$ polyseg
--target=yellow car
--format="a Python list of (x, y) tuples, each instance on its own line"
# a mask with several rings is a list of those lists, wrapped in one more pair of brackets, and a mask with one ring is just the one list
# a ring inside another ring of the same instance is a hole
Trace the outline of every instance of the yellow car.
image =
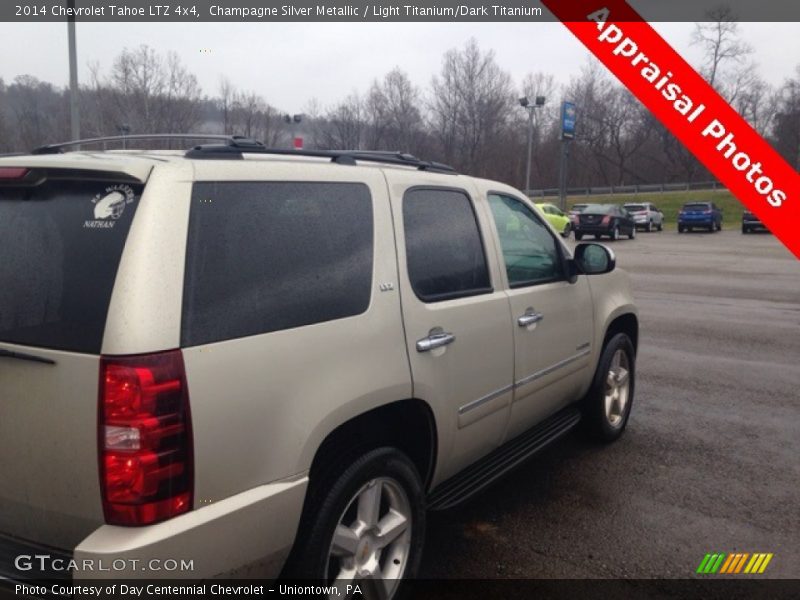
[(568, 238), (570, 236), (572, 229), (572, 224), (569, 216), (554, 205), (550, 203), (536, 203), (536, 206), (543, 212), (546, 219), (564, 238)]

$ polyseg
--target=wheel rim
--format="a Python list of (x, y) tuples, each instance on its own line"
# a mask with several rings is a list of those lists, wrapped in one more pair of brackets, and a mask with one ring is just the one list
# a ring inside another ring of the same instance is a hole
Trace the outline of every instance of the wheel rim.
[(630, 368), (628, 356), (622, 349), (618, 349), (613, 356), (606, 379), (605, 390), (605, 411), (607, 420), (612, 427), (616, 428), (622, 425), (629, 399), (630, 381)]
[(377, 598), (392, 598), (407, 566), (411, 545), (412, 523), (411, 503), (402, 486), (393, 478), (381, 477), (369, 481), (353, 496), (339, 519), (330, 547), (326, 580), (338, 589), (330, 597), (335, 598), (347, 597), (347, 585), (363, 582), (362, 588), (371, 585)]

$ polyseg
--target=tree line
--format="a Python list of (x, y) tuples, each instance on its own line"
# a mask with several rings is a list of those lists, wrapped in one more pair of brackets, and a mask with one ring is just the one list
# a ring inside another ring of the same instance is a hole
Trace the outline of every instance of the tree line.
[[(90, 80), (80, 88), (81, 137), (160, 132), (237, 134), (257, 139), (272, 147), (288, 147), (294, 135), (303, 135), (306, 148), (399, 150), (452, 165), (460, 171), (507, 182), (518, 187), (524, 186), (528, 116), (517, 100), (522, 97), (546, 96), (546, 106), (534, 110), (531, 188), (551, 188), (557, 186), (560, 145), (560, 103), (566, 98), (578, 106), (577, 138), (570, 145), (569, 187), (607, 186), (697, 181), (711, 178), (704, 168), (632, 95), (592, 59), (568, 82), (559, 84), (552, 73), (533, 71), (517, 83), (502, 67), (491, 50), (482, 49), (474, 38), (461, 47), (450, 50), (443, 55), (439, 73), (424, 87), (417, 86), (401, 68), (392, 69), (363, 92), (354, 92), (329, 105), (311, 98), (298, 124), (260, 94), (238, 89), (224, 78), (213, 96), (204, 93), (197, 80), (174, 53), (161, 54), (146, 46), (121, 51), (106, 73), (92, 65)], [(717, 9), (710, 20), (695, 26), (693, 42), (702, 48), (705, 59), (700, 69), (709, 82), (796, 168), (800, 168), (800, 66), (776, 88), (764, 81), (751, 59), (752, 49), (742, 40), (735, 17), (726, 9)], [(25, 74), (6, 84), (0, 78), (0, 152), (27, 151), (40, 145), (69, 139), (69, 91)]]

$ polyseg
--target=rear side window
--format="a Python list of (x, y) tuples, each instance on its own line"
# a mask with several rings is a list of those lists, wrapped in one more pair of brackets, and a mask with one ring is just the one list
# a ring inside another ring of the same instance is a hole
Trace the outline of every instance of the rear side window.
[(183, 307), (182, 346), (190, 346), (260, 334), (343, 318), (366, 312), (370, 302), (373, 258), (373, 216), (371, 196), (366, 185), (353, 183), (230, 182), (199, 182), (193, 186)]
[(442, 189), (413, 189), (406, 192), (403, 202), (403, 210), (408, 272), (412, 287), (419, 298), (426, 302), (432, 302), (485, 293), (492, 291), (483, 244), (470, 199), (464, 192)]
[(49, 179), (34, 187), (0, 186), (0, 342), (88, 353), (100, 353), (110, 300), (123, 248), (143, 187), (138, 184), (91, 181)]

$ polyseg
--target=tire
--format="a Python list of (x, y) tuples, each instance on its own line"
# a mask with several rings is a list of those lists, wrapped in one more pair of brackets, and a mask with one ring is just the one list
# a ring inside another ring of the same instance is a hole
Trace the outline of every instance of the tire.
[(663, 219), (658, 225), (656, 230), (660, 232), (663, 231)]
[(576, 231), (574, 235), (575, 235), (576, 242), (582, 240), (583, 236), (583, 234), (579, 232)]
[(653, 223), (651, 219), (647, 224), (646, 229), (647, 232), (650, 233), (653, 231)]
[(568, 222), (565, 226), (563, 232), (562, 230), (561, 236), (566, 239), (568, 239), (569, 238), (572, 231), (572, 228), (571, 223)]
[(632, 227), (631, 231), (628, 235), (629, 239), (631, 240), (635, 239), (636, 235), (636, 226)]
[(679, 224), (678, 227), (678, 233), (684, 233), (684, 226)]
[(742, 234), (745, 234), (749, 232), (749, 230), (746, 226), (742, 225), (741, 232), (742, 230)]
[[(373, 585), (387, 585), (383, 597), (397, 598), (402, 591), (402, 581), (416, 576), (420, 563), (425, 534), (425, 498), (420, 477), (413, 463), (401, 451), (383, 446), (359, 457), (337, 475), (329, 477), (309, 492), (295, 545), (283, 574), (287, 578), (320, 581), (333, 586), (338, 576), (360, 586), (362, 591)], [(392, 540), (382, 549), (378, 540), (381, 530), (390, 527), (394, 530)], [(406, 518), (406, 527), (400, 531), (399, 518)], [(334, 538), (342, 541), (338, 550), (334, 550)], [(340, 597), (346, 597), (346, 589), (340, 589)], [(377, 575), (387, 576), (375, 581)]]
[(618, 224), (615, 224), (612, 231), (611, 235), (611, 239), (614, 241), (618, 241), (620, 237), (620, 233)]
[(720, 221), (717, 227), (717, 231), (722, 231), (722, 221)]
[[(618, 333), (607, 342), (601, 355), (592, 385), (582, 402), (582, 421), (584, 429), (589, 436), (598, 441), (608, 443), (617, 440), (624, 431), (629, 418), (635, 390), (635, 352), (630, 338), (625, 333)], [(627, 386), (623, 389), (618, 380), (624, 376), (621, 371), (625, 371)], [(619, 374), (613, 379), (615, 387), (612, 388), (610, 376), (613, 368)], [(614, 396), (615, 390), (618, 395)]]
[(709, 233), (714, 233), (716, 230), (716, 226), (713, 222), (710, 227), (708, 229)]
[(602, 237), (602, 235), (600, 234), (594, 234), (594, 239), (596, 240), (600, 240)]

